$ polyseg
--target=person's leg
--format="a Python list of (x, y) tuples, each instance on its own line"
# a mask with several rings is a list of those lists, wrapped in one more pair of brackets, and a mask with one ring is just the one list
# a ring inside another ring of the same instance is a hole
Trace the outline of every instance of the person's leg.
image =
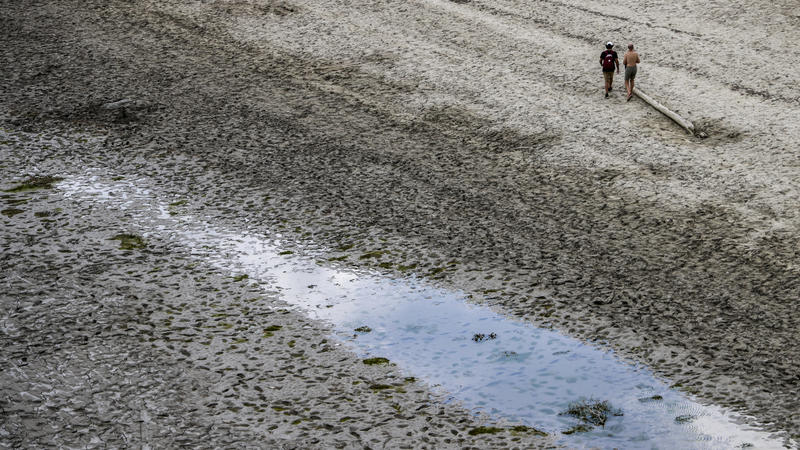
[(633, 95), (634, 81), (636, 73), (636, 66), (626, 68), (625, 77), (625, 83), (627, 92), (627, 96), (626, 101), (629, 101)]

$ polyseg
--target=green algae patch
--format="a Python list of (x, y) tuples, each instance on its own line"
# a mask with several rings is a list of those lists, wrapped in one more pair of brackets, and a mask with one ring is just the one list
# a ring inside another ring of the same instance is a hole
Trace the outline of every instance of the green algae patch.
[(372, 330), (370, 327), (366, 326), (362, 326), (355, 329), (353, 330), (356, 332), (364, 333), (368, 333), (372, 331)]
[(188, 204), (188, 200), (183, 199), (170, 203), (168, 206), (168, 213), (173, 216), (175, 216), (179, 214), (181, 209), (181, 207), (185, 206)]
[(8, 209), (3, 209), (0, 213), (10, 218), (16, 215), (24, 212), (24, 210), (15, 208), (6, 208)]
[(354, 247), (354, 244), (344, 244), (346, 245), (342, 245), (336, 250), (341, 251), (346, 251)]
[(398, 270), (402, 271), (403, 272), (417, 268), (417, 264), (415, 262), (414, 264), (406, 265), (402, 265), (398, 266)]
[(679, 424), (684, 424), (689, 423), (693, 421), (698, 417), (694, 415), (681, 415), (676, 417), (675, 418), (675, 422)]
[(484, 434), (496, 434), (505, 431), (503, 428), (493, 427), (488, 427), (480, 426), (470, 430), (468, 433), (469, 435), (474, 436)]
[(63, 178), (50, 176), (38, 176), (36, 177), (30, 177), (18, 185), (10, 189), (5, 190), (5, 192), (20, 192), (39, 189), (52, 189), (54, 183), (64, 180)]
[(446, 270), (446, 268), (442, 267), (435, 267), (437, 268), (432, 268), (428, 273), (427, 275), (430, 276), (435, 276)]
[(287, 250), (285, 251), (279, 252), (278, 255), (289, 255), (294, 254), (294, 252), (289, 250)]
[[(274, 332), (279, 331), (283, 327), (279, 325), (270, 325), (264, 329), (264, 333), (263, 333), (262, 337), (266, 338), (274, 336)], [(294, 347), (293, 346), (294, 341), (291, 341), (292, 345), (290, 345), (290, 347)]]
[(233, 280), (236, 282), (240, 282), (245, 280), (249, 278), (249, 275), (245, 274), (244, 274), (237, 276), (233, 277)]
[(343, 261), (347, 259), (349, 257), (346, 255), (343, 256), (335, 257), (328, 258), (328, 261)]
[(34, 214), (35, 217), (40, 218), (46, 218), (54, 216), (60, 213), (61, 212), (60, 208), (55, 210), (50, 211), (46, 210), (42, 211), (36, 211)]
[(146, 247), (146, 243), (143, 238), (137, 235), (124, 233), (113, 236), (110, 240), (116, 240), (120, 241), (120, 249), (127, 250), (142, 249)]
[(570, 403), (568, 409), (559, 415), (569, 415), (574, 417), (587, 424), (604, 427), (608, 419), (609, 415), (622, 416), (623, 414), (620, 410), (612, 407), (608, 401), (598, 401), (590, 399), (588, 400), (581, 400)]
[(11, 198), (5, 200), (8, 205), (13, 206), (15, 206), (26, 203), (31, 199), (25, 198)]
[(547, 436), (546, 432), (539, 430), (535, 428), (522, 425), (517, 425), (519, 426), (514, 426), (509, 429), (513, 435), (521, 434), (525, 434), (537, 436)]
[(362, 360), (363, 364), (368, 365), (377, 365), (388, 364), (391, 362), (386, 358), (380, 357), (377, 357), (373, 358), (369, 358)]
[(373, 258), (378, 259), (382, 257), (383, 255), (389, 253), (386, 251), (373, 251), (371, 252), (365, 253), (360, 256), (359, 259), (366, 259)]
[(592, 431), (593, 427), (582, 424), (577, 425), (571, 428), (562, 432), (563, 434), (568, 435), (581, 432), (587, 432)]

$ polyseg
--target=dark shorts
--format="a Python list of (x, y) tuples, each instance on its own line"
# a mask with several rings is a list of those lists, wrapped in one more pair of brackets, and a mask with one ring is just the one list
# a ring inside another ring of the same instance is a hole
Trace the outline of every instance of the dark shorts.
[(630, 80), (634, 80), (637, 72), (637, 66), (628, 66), (630, 67), (626, 67), (625, 71), (624, 80), (626, 81)]

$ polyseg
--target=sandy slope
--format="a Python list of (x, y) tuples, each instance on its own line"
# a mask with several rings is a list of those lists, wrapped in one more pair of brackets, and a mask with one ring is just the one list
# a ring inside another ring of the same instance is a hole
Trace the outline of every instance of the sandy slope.
[[(378, 262), (397, 267), (417, 264), (415, 271), (472, 292), (476, 298), (538, 323), (551, 325), (588, 340), (601, 340), (644, 362), (704, 398), (737, 407), (798, 437), (797, 392), (800, 387), (798, 224), (797, 198), (800, 185), (798, 51), (800, 17), (791, 2), (745, 3), (446, 1), (252, 1), (192, 2), (38, 2), (30, 7), (3, 2), (2, 108), (7, 128), (34, 130), (90, 126), (108, 134), (106, 164), (159, 175), (170, 189), (205, 200), (220, 220), (243, 221), (262, 227), (300, 227), (323, 246), (356, 245), (347, 256), (352, 264), (368, 264), (357, 252), (378, 249), (390, 251)], [(603, 99), (597, 61), (604, 41), (635, 42), (643, 58), (637, 86), (696, 123), (709, 137), (691, 137), (640, 101), (625, 103), (619, 78), (611, 99)], [(125, 110), (105, 110), (98, 106), (125, 97), (141, 103)], [(172, 167), (152, 156), (174, 158)]]

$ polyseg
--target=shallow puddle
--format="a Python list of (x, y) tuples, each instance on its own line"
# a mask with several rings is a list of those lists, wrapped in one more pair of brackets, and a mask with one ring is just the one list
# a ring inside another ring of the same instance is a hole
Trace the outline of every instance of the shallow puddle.
[[(138, 225), (190, 247), (194, 254), (235, 275), (244, 274), (270, 291), (278, 290), (283, 300), (334, 326), (340, 339), (364, 357), (385, 357), (409, 375), (419, 378), (468, 408), (530, 426), (557, 435), (560, 443), (570, 447), (634, 448), (782, 448), (780, 439), (736, 422), (736, 416), (716, 406), (702, 406), (653, 376), (646, 368), (624, 362), (610, 352), (587, 345), (566, 336), (505, 317), (489, 309), (468, 303), (465, 294), (429, 286), (424, 280), (412, 278), (395, 280), (370, 272), (358, 272), (318, 265), (313, 261), (290, 255), (281, 255), (280, 235), (271, 240), (216, 228), (208, 221), (168, 214), (168, 205), (148, 191), (128, 182), (109, 182), (110, 177), (71, 178), (57, 186), (72, 198), (103, 203), (108, 207), (133, 210)], [(571, 416), (558, 414), (566, 410), (571, 402), (582, 399), (606, 400), (624, 415), (609, 415), (606, 426), (567, 435), (562, 433), (581, 423)]]

